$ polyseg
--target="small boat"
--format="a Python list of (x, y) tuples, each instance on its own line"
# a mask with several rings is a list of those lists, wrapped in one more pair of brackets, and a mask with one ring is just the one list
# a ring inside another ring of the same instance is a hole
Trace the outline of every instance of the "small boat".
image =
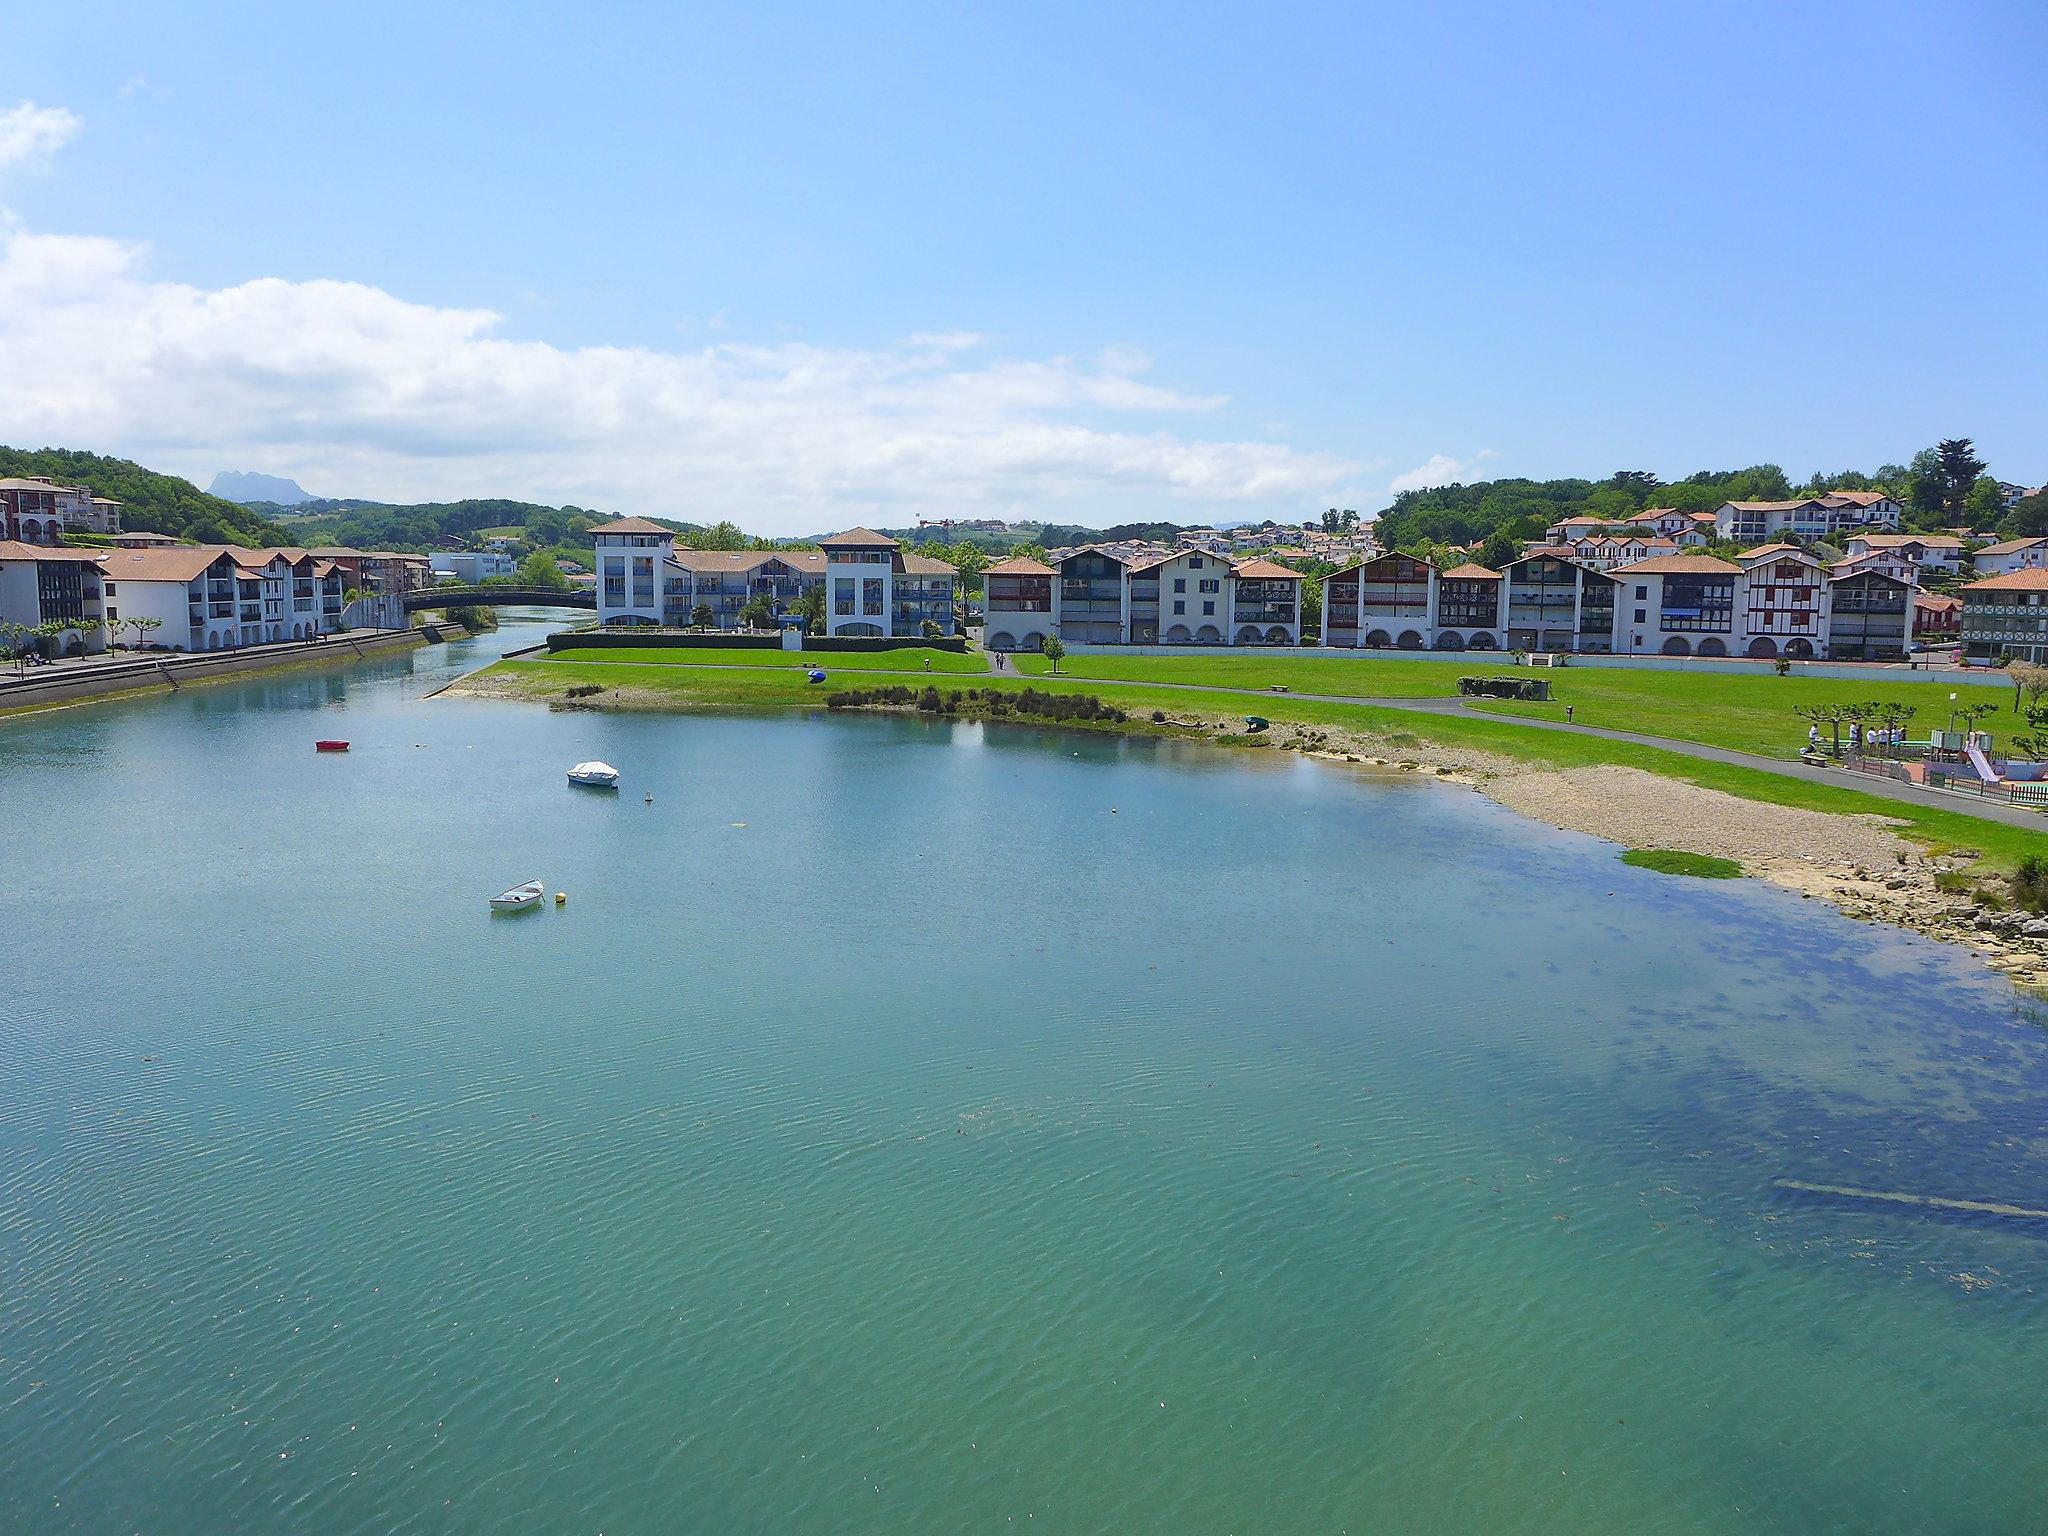
[(542, 880), (534, 879), (511, 888), (490, 899), (490, 907), (495, 911), (518, 911), (538, 905), (542, 899), (544, 887)]
[(315, 744), (317, 752), (345, 752), (349, 750), (350, 745), (349, 741), (341, 739), (318, 739)]
[(1247, 727), (1247, 733), (1252, 734), (1262, 732), (1270, 728), (1271, 722), (1267, 718), (1254, 715), (1247, 715), (1243, 717)]
[(616, 788), (619, 782), (620, 775), (617, 769), (601, 761), (592, 760), (578, 763), (568, 770), (567, 777), (570, 783), (578, 786)]

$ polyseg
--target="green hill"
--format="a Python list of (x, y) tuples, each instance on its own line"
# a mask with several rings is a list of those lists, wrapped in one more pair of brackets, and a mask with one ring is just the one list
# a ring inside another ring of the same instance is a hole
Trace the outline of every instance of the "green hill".
[(200, 491), (186, 479), (149, 470), (130, 461), (79, 451), (55, 449), (26, 450), (0, 446), (0, 476), (44, 475), (90, 488), (94, 494), (123, 501), (122, 525), (125, 530), (157, 532), (198, 542), (263, 546), (289, 542), (285, 530), (274, 521), (243, 506)]
[[(291, 508), (260, 502), (255, 509), (284, 523), (296, 542), (313, 545), (336, 544), (365, 549), (433, 550), (454, 541), (469, 543), (491, 534), (513, 533), (537, 547), (589, 548), (588, 528), (610, 520), (615, 514), (572, 506), (552, 507), (506, 499), (471, 499), (451, 503), (387, 504), (355, 500), (317, 500)], [(680, 532), (694, 531), (692, 524), (668, 523)]]

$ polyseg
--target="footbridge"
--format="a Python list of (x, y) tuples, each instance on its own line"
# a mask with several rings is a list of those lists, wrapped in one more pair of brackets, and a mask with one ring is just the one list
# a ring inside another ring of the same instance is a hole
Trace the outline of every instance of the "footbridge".
[(503, 585), (463, 586), (445, 585), (405, 593), (402, 606), (407, 613), (433, 609), (473, 606), (550, 606), (594, 611), (597, 605), (594, 591), (574, 588), (565, 589), (520, 587)]

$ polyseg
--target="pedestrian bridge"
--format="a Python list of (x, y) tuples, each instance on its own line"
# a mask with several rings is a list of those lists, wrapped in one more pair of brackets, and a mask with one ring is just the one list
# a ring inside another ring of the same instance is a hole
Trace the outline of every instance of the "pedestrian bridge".
[(470, 606), (548, 606), (595, 610), (596, 598), (593, 590), (573, 588), (562, 589), (517, 587), (506, 585), (439, 586), (406, 593), (403, 598), (404, 611), (408, 613), (431, 609)]

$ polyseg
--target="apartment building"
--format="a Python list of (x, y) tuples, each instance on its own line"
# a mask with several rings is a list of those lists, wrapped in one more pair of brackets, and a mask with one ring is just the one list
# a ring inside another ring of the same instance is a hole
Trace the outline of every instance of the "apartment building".
[(2025, 537), (2003, 541), (1978, 549), (1971, 558), (1976, 573), (1980, 576), (2003, 575), (2018, 570), (2048, 566), (2048, 537)]
[(120, 533), (123, 504), (116, 499), (96, 496), (88, 488), (64, 484), (47, 476), (0, 478), (0, 540), (52, 546), (61, 544), (64, 532), (76, 532), (109, 535)]
[(1678, 542), (1660, 535), (1609, 532), (1572, 541), (1564, 546), (1564, 551), (1582, 563), (1603, 571), (1662, 555), (1679, 553), (1681, 547)]
[(983, 628), (985, 648), (992, 651), (1036, 651), (1055, 630), (1053, 587), (1058, 575), (1050, 565), (1024, 557), (1010, 557), (984, 569)]
[(511, 555), (497, 550), (486, 549), (479, 551), (451, 551), (436, 553), (429, 557), (429, 568), (436, 577), (451, 577), (460, 582), (473, 585), (489, 578), (513, 576), (518, 564)]
[(1876, 492), (1833, 492), (1820, 496), (1777, 501), (1729, 501), (1714, 513), (1714, 526), (1720, 537), (1744, 543), (1772, 539), (1820, 539), (1858, 527), (1898, 527), (1901, 510), (1896, 500)]
[(928, 619), (949, 636), (956, 630), (957, 571), (945, 562), (903, 551), (899, 541), (860, 527), (821, 541), (818, 550), (704, 551), (675, 548), (675, 532), (644, 518), (624, 518), (592, 529), (599, 622), (689, 627), (700, 608), (708, 609), (715, 628), (738, 628), (742, 609), (762, 598), (779, 614), (789, 612), (811, 588), (824, 589), (826, 634), (855, 636), (918, 636)]
[(1500, 613), (1505, 579), (1502, 573), (1470, 562), (1440, 572), (1436, 608), (1437, 625), (1432, 640), (1432, 650), (1499, 649), (1502, 631)]
[(71, 629), (46, 647), (60, 654), (100, 651), (107, 645), (99, 562), (102, 551), (56, 547), (16, 540), (0, 540), (0, 623), (32, 629), (46, 623), (65, 623)]
[(1859, 534), (1849, 538), (1845, 546), (1847, 554), (1852, 557), (1874, 554), (1888, 554), (1911, 562), (1923, 571), (1941, 574), (1955, 574), (1963, 565), (1962, 538), (1946, 534)]
[(2020, 569), (1972, 583), (1959, 591), (1962, 602), (1960, 636), (1964, 655), (1971, 661), (1995, 662), (2004, 658), (2037, 662), (2048, 660), (2048, 568)]
[(1830, 573), (1826, 655), (1831, 659), (1873, 661), (1902, 660), (1909, 650), (1913, 602), (1917, 589), (1914, 580), (1872, 566), (1844, 571), (1845, 562), (1837, 564)]
[(1743, 552), (1736, 560), (1743, 573), (1738, 633), (1743, 637), (1742, 654), (1755, 659), (1812, 659), (1826, 650), (1830, 604), (1829, 569), (1821, 560), (1796, 546), (1776, 543)]
[(1511, 561), (1503, 568), (1505, 599), (1502, 621), (1509, 649), (1600, 653), (1614, 649), (1617, 574), (1603, 573), (1553, 551), (1538, 551)]
[(159, 626), (147, 634), (146, 643), (180, 650), (201, 651), (313, 638), (342, 628), (346, 573), (337, 563), (304, 549), (247, 550), (228, 546), (161, 546), (105, 551), (100, 564), (107, 622), (117, 633), (130, 619), (155, 618)]

